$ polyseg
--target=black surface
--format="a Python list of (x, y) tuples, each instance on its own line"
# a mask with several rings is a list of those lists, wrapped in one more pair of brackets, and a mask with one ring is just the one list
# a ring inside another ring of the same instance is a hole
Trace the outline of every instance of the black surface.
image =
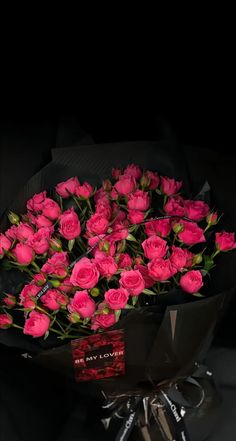
[[(226, 214), (230, 217), (231, 229), (236, 222), (236, 209), (233, 213), (227, 212), (227, 207), (231, 206), (236, 188), (235, 173), (235, 150), (230, 154), (230, 148), (233, 143), (231, 122), (223, 109), (202, 107), (202, 112), (192, 107), (181, 110), (175, 105), (168, 109), (168, 105), (160, 111), (126, 109), (123, 113), (118, 111), (100, 112), (96, 109), (88, 110), (79, 114), (63, 116), (53, 112), (46, 116), (15, 115), (3, 118), (0, 124), (1, 159), (0, 163), (1, 213), (14, 197), (16, 188), (21, 186), (44, 165), (50, 160), (50, 148), (61, 147), (81, 141), (91, 143), (92, 139), (87, 137), (86, 132), (98, 143), (111, 141), (160, 140), (168, 138), (173, 143), (189, 145), (199, 145), (203, 147), (202, 154), (204, 158), (206, 147), (209, 151), (204, 161), (197, 155), (191, 159), (202, 163), (206, 170), (210, 171), (212, 179), (219, 189), (223, 183), (224, 188), (220, 200), (225, 207)], [(62, 378), (34, 367), (25, 360), (19, 360), (12, 349), (1, 347), (0, 354), (0, 441), (51, 440), (55, 441), (94, 440), (100, 439), (102, 427), (99, 422), (99, 416), (94, 409), (86, 387), (76, 391)], [(236, 371), (235, 314), (232, 308), (225, 319), (223, 327), (208, 357), (209, 365), (214, 374), (223, 398), (223, 404), (221, 408), (221, 417), (213, 435), (206, 441), (234, 441), (236, 432), (236, 378), (234, 372)], [(89, 408), (93, 416), (93, 425), (87, 418)]]

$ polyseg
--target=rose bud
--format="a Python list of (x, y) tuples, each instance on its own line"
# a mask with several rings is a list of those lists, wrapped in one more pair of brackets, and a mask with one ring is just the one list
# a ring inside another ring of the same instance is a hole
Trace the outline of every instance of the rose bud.
[(16, 300), (15, 296), (11, 295), (12, 294), (7, 294), (5, 298), (4, 297), (3, 302), (6, 308), (10, 309), (15, 306), (16, 302)]
[(108, 328), (116, 323), (116, 318), (115, 314), (111, 313), (107, 313), (109, 314), (98, 314), (92, 317), (92, 322), (91, 329), (94, 330), (101, 328), (103, 329)]
[(0, 237), (0, 254), (2, 254), (5, 252), (3, 251), (8, 251), (11, 247), (12, 244), (8, 237), (7, 237), (3, 234), (1, 232)]
[(141, 177), (140, 182), (140, 184), (143, 190), (144, 189), (145, 189), (149, 187), (150, 183), (150, 178), (146, 175), (145, 174)]
[(20, 219), (20, 217), (15, 213), (11, 211), (8, 214), (8, 218), (11, 224), (16, 225), (19, 223)]
[(119, 310), (125, 307), (128, 301), (129, 297), (129, 293), (126, 289), (122, 288), (117, 288), (119, 289), (109, 289), (105, 294), (105, 299), (109, 307), (114, 310)]
[(88, 199), (92, 196), (93, 192), (93, 188), (89, 183), (85, 182), (84, 184), (77, 187), (76, 192), (76, 196), (83, 199)]
[(174, 223), (176, 224), (173, 224), (172, 229), (174, 232), (175, 233), (177, 234), (183, 231), (184, 230), (184, 226), (178, 223)]
[(45, 284), (47, 280), (44, 274), (43, 273), (39, 273), (39, 274), (34, 275), (32, 283), (34, 283), (38, 286), (41, 286)]
[(209, 214), (206, 219), (208, 225), (213, 225), (217, 224), (218, 220), (218, 215), (217, 213), (213, 213), (213, 212)]
[(12, 315), (10, 315), (6, 313), (4, 314), (0, 314), (0, 329), (6, 329), (13, 325), (13, 320), (11, 316)]
[(112, 187), (112, 184), (110, 180), (108, 179), (107, 179), (103, 181), (103, 189), (106, 191), (111, 191)]
[(118, 243), (117, 248), (117, 252), (119, 253), (123, 253), (125, 251), (126, 247), (126, 240), (122, 240)]
[(93, 288), (92, 288), (90, 292), (90, 293), (92, 297), (96, 297), (100, 295), (100, 291), (99, 288), (95, 288), (97, 287)]
[(68, 305), (68, 309), (70, 313), (77, 313), (83, 318), (87, 318), (91, 317), (94, 313), (96, 309), (96, 305), (93, 299), (91, 299), (87, 290), (82, 290), (84, 291), (76, 291), (74, 297), (70, 300), (70, 304)]
[(77, 177), (73, 177), (64, 182), (58, 183), (55, 188), (57, 193), (63, 198), (67, 198), (71, 196), (76, 194), (76, 190), (77, 188), (80, 184)]
[(113, 168), (112, 171), (112, 175), (115, 180), (119, 180), (118, 179), (122, 174), (122, 169), (117, 168)]
[(49, 241), (50, 247), (52, 250), (57, 251), (61, 251), (62, 247), (62, 244), (60, 240), (59, 239), (51, 238)]
[(68, 315), (68, 318), (71, 323), (75, 324), (81, 322), (81, 319), (79, 314), (77, 313), (72, 313)]
[(193, 265), (200, 264), (202, 261), (202, 254), (200, 253), (195, 255), (194, 256), (192, 261)]

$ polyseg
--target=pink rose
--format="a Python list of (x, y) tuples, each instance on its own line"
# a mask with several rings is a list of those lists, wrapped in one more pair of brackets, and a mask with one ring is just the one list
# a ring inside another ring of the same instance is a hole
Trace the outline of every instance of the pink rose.
[(174, 197), (170, 197), (164, 207), (164, 211), (165, 211), (167, 215), (174, 216), (184, 216), (185, 212), (184, 205), (184, 199), (180, 196), (176, 196)]
[(67, 198), (71, 196), (71, 195), (75, 195), (78, 187), (80, 184), (77, 177), (73, 177), (64, 182), (58, 183), (55, 188), (57, 193), (63, 198)]
[(119, 222), (123, 222), (126, 218), (126, 212), (121, 209), (120, 210), (119, 204), (118, 206), (116, 202), (113, 202), (112, 205), (112, 215), (114, 220), (115, 218), (115, 221), (119, 223)]
[(153, 286), (155, 284), (155, 280), (154, 279), (150, 277), (147, 266), (145, 266), (141, 264), (136, 264), (134, 268), (135, 269), (139, 270), (140, 274), (141, 273), (145, 283), (145, 288), (149, 288)]
[(41, 286), (46, 283), (47, 280), (44, 274), (42, 273), (38, 273), (33, 276), (33, 279), (31, 283), (38, 285), (36, 286)]
[(31, 283), (26, 285), (25, 285), (23, 289), (20, 294), (20, 304), (25, 308), (29, 309), (33, 309), (35, 306), (36, 300), (35, 298), (38, 293), (41, 289), (42, 288)]
[(45, 228), (41, 228), (35, 233), (31, 239), (30, 238), (29, 244), (37, 254), (44, 254), (49, 248), (49, 240), (51, 235), (53, 231), (54, 230), (48, 227), (47, 227)]
[(175, 272), (171, 263), (169, 259), (157, 258), (154, 259), (148, 263), (148, 272), (150, 277), (157, 281), (164, 281), (169, 279)]
[(142, 247), (144, 251), (144, 254), (148, 259), (152, 259), (158, 257), (164, 257), (166, 254), (168, 250), (168, 246), (166, 241), (158, 236), (150, 236), (149, 238), (142, 242)]
[(180, 223), (183, 227), (184, 229), (178, 235), (179, 239), (185, 243), (187, 245), (192, 245), (206, 241), (203, 230), (199, 227), (196, 223), (188, 221), (181, 221)]
[(183, 251), (185, 254), (186, 261), (184, 267), (187, 268), (191, 267), (193, 265), (193, 261), (194, 255), (193, 253), (186, 249), (183, 249)]
[(101, 328), (103, 329), (108, 328), (115, 324), (116, 323), (116, 319), (115, 314), (111, 314), (113, 313), (109, 314), (98, 314), (92, 317), (92, 323), (91, 328), (92, 330), (96, 330)]
[(144, 211), (148, 210), (148, 209), (150, 205), (150, 200), (148, 192), (145, 192), (141, 190), (136, 190), (134, 193), (129, 196), (128, 203), (128, 209), (131, 210), (137, 210)]
[(96, 205), (96, 212), (104, 217), (109, 220), (110, 219), (112, 214), (112, 210), (110, 205), (108, 201), (104, 200), (99, 200), (97, 204)]
[(82, 198), (87, 199), (91, 197), (93, 192), (93, 187), (87, 182), (84, 183), (84, 184), (77, 187), (76, 192), (76, 196)]
[(48, 309), (53, 310), (59, 310), (62, 305), (64, 306), (68, 303), (68, 299), (67, 296), (66, 296), (59, 291), (55, 289), (49, 289), (40, 299), (41, 301)]
[(11, 240), (15, 240), (16, 238), (17, 232), (17, 228), (19, 228), (15, 225), (12, 225), (9, 229), (5, 231), (5, 233), (6, 237), (10, 239)]
[(153, 190), (157, 188), (159, 184), (160, 180), (160, 179), (157, 173), (155, 172), (150, 171), (146, 171), (144, 175), (149, 181), (148, 189)]
[(185, 215), (189, 218), (195, 221), (200, 221), (206, 217), (209, 212), (209, 207), (206, 203), (202, 201), (186, 200), (184, 202), (185, 211)]
[(14, 249), (13, 248), (12, 253), (16, 258), (17, 262), (22, 265), (28, 265), (33, 261), (34, 257), (34, 253), (32, 248), (28, 245), (22, 243), (18, 243)]
[(121, 273), (120, 282), (120, 283), (123, 288), (127, 289), (130, 295), (132, 296), (136, 296), (142, 293), (145, 287), (145, 285), (144, 280), (139, 270), (131, 270), (129, 271), (125, 271)]
[(43, 203), (45, 200), (47, 196), (46, 191), (43, 191), (43, 192), (36, 194), (30, 199), (27, 202), (27, 209), (36, 213), (42, 211), (43, 207)]
[(81, 317), (82, 318), (87, 318), (91, 317), (94, 313), (96, 309), (96, 304), (93, 299), (89, 296), (89, 294), (87, 290), (82, 290), (84, 291), (76, 291), (74, 297), (70, 300), (70, 304), (68, 305), (68, 309), (70, 313), (78, 313)]
[(191, 270), (182, 276), (180, 280), (180, 285), (183, 290), (184, 291), (190, 293), (195, 293), (199, 291), (199, 290), (203, 285), (202, 275), (200, 271), (198, 270)]
[(142, 171), (140, 167), (134, 164), (131, 164), (127, 166), (124, 171), (124, 175), (133, 176), (136, 180), (140, 179), (142, 175)]
[(127, 195), (135, 190), (136, 186), (136, 182), (134, 177), (132, 176), (127, 175), (123, 175), (119, 177), (119, 179), (114, 186), (114, 189), (121, 195)]
[(53, 222), (49, 219), (43, 215), (38, 215), (35, 219), (35, 224), (38, 228), (45, 227), (49, 227), (53, 225)]
[(216, 233), (216, 239), (215, 241), (217, 249), (221, 251), (227, 251), (236, 248), (235, 235), (235, 233), (231, 233), (223, 231), (223, 232)]
[(96, 192), (94, 196), (94, 200), (96, 204), (100, 201), (109, 202), (109, 197), (108, 193), (104, 190), (104, 188), (100, 187), (102, 188), (99, 188)]
[(108, 219), (101, 214), (95, 213), (97, 214), (92, 215), (88, 221), (87, 221), (86, 225), (88, 232), (92, 233), (97, 235), (106, 233), (109, 225)]
[(99, 272), (97, 268), (96, 264), (89, 259), (85, 257), (78, 262), (74, 265), (70, 279), (70, 281), (72, 285), (87, 289), (87, 288), (91, 288), (95, 287), (99, 279)]
[(96, 236), (92, 236), (88, 238), (88, 243), (90, 247), (95, 247), (98, 243), (99, 245), (100, 241), (106, 236), (103, 234), (102, 235)]
[(170, 261), (173, 267), (176, 271), (177, 272), (184, 268), (186, 265), (186, 254), (184, 250), (182, 248), (172, 245), (172, 252), (170, 257)]
[(113, 168), (112, 171), (112, 175), (115, 180), (117, 180), (122, 174), (122, 169), (118, 168)]
[(171, 196), (177, 193), (179, 193), (178, 192), (182, 185), (182, 181), (177, 181), (174, 179), (167, 177), (163, 177), (162, 175), (161, 180), (161, 188), (162, 192), (166, 195)]
[(0, 329), (6, 329), (10, 327), (13, 323), (13, 319), (12, 318), (9, 314), (5, 313), (6, 314), (0, 314)]
[(32, 238), (34, 234), (34, 230), (31, 226), (26, 223), (20, 222), (21, 223), (17, 226), (16, 235), (17, 240), (24, 242), (26, 242)]
[(41, 337), (49, 330), (50, 324), (50, 318), (45, 314), (39, 313), (41, 312), (32, 311), (29, 316), (29, 317), (25, 322), (23, 333), (35, 337)]
[(65, 239), (70, 240), (74, 239), (79, 236), (81, 232), (81, 228), (79, 219), (73, 208), (70, 208), (60, 215), (59, 220), (60, 227), (59, 230), (60, 233)]
[(42, 214), (47, 217), (51, 220), (55, 220), (58, 219), (59, 216), (61, 211), (60, 206), (53, 200), (49, 198), (46, 198), (43, 203)]
[(144, 221), (144, 213), (142, 211), (134, 210), (130, 210), (128, 216), (128, 220), (129, 220), (131, 224), (138, 224)]
[(118, 255), (118, 260), (117, 258), (118, 262), (117, 261), (119, 268), (128, 268), (132, 266), (132, 260), (130, 256), (128, 256), (130, 255), (126, 253), (122, 253)]
[(109, 235), (110, 239), (111, 240), (116, 242), (118, 241), (125, 240), (128, 236), (129, 235), (128, 226), (126, 222), (115, 222), (113, 225), (113, 232)]
[(60, 277), (66, 277), (68, 269), (69, 262), (67, 252), (55, 252), (53, 256), (47, 260), (47, 261), (43, 266), (41, 269), (42, 272), (48, 274), (54, 275)]
[(11, 242), (5, 235), (1, 233), (0, 236), (0, 255), (4, 253), (4, 251), (8, 251), (11, 247)]
[(118, 267), (113, 257), (109, 256), (106, 256), (106, 257), (95, 259), (98, 269), (101, 275), (106, 277), (109, 278), (113, 276), (111, 275), (114, 275), (118, 269)]
[(125, 307), (128, 301), (129, 295), (128, 291), (126, 289), (122, 288), (117, 288), (119, 289), (109, 289), (105, 294), (105, 300), (108, 305), (108, 307), (114, 310), (119, 310)]
[(168, 236), (171, 230), (171, 220), (169, 219), (160, 219), (158, 220), (152, 220), (146, 223), (145, 226), (145, 232), (147, 235), (148, 236), (154, 236), (158, 235), (159, 236), (164, 237)]
[(64, 279), (62, 283), (61, 283), (59, 287), (60, 291), (61, 291), (67, 294), (71, 293), (72, 289), (73, 291), (73, 286), (70, 281), (70, 277), (68, 277)]

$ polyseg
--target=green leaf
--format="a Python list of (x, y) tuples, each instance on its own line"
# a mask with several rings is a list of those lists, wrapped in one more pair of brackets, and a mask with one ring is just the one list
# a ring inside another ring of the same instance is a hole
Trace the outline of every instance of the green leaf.
[(132, 302), (133, 306), (135, 306), (138, 300), (138, 296), (133, 296), (132, 298)]
[(125, 309), (134, 309), (134, 306), (127, 304), (126, 303)]
[(83, 320), (83, 325), (87, 325), (89, 323), (90, 319), (91, 318), (87, 318)]
[(210, 256), (204, 255), (204, 270), (208, 271), (214, 267), (215, 266), (214, 261)]
[(120, 317), (121, 311), (122, 310), (115, 310), (115, 313), (116, 321), (118, 321)]
[(69, 240), (68, 243), (68, 248), (70, 252), (71, 252), (75, 243), (75, 239), (71, 239), (73, 240)]
[(158, 195), (162, 195), (162, 192), (158, 189), (155, 190)]
[(155, 292), (145, 288), (143, 291), (144, 294), (149, 295), (157, 295), (157, 293), (155, 293)]
[(46, 340), (47, 339), (49, 335), (49, 331), (46, 331), (45, 335), (44, 336), (44, 340)]
[(205, 296), (198, 292), (196, 293), (191, 294), (196, 297), (202, 297), (202, 298)]

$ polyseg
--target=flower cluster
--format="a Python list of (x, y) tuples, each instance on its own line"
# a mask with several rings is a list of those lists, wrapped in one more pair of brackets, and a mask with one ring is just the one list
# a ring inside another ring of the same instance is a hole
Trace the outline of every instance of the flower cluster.
[(204, 278), (215, 265), (214, 259), (218, 253), (229, 251), (236, 248), (235, 235), (224, 231), (215, 233), (214, 243), (209, 238), (209, 231), (218, 223), (219, 217), (204, 201), (185, 199), (181, 194), (182, 182), (166, 176), (159, 176), (156, 171), (144, 170), (134, 164), (130, 164), (124, 169), (112, 169), (112, 179), (104, 180), (100, 189), (95, 189), (87, 182), (81, 184), (76, 176), (55, 185), (55, 198), (49, 198), (46, 191), (34, 195), (26, 204), (27, 211), (20, 216), (14, 213), (9, 213), (10, 226), (5, 232), (0, 234), (0, 257), (7, 268), (17, 268), (27, 274), (27, 283), (23, 286), (19, 295), (3, 293), (0, 318), (0, 329), (6, 329), (12, 326), (21, 328), (14, 320), (8, 309), (18, 308), (22, 310), (23, 321), (22, 325), (23, 333), (36, 337), (47, 337), (50, 332), (54, 332), (61, 339), (70, 338), (114, 325), (119, 318), (122, 308), (130, 309), (144, 305), (148, 296), (159, 296), (164, 295), (174, 288), (178, 288), (191, 295), (199, 295), (204, 283)]

